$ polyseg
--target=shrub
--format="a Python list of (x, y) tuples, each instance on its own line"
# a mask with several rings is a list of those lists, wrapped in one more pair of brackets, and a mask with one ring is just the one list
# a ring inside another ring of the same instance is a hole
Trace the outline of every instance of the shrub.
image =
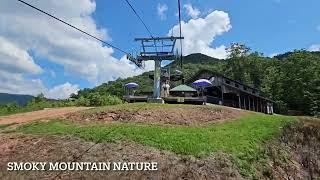
[(85, 98), (82, 96), (77, 99), (76, 100), (75, 104), (78, 106), (90, 106), (90, 102), (89, 99)]
[(122, 104), (123, 102), (119, 97), (115, 96), (108, 95), (105, 100), (105, 104), (103, 105), (113, 105)]
[(84, 98), (80, 101), (86, 102), (81, 105), (88, 106), (88, 103), (91, 106), (101, 106), (112, 105), (121, 104), (122, 102), (122, 100), (116, 96), (106, 95), (102, 95), (96, 92), (95, 93), (89, 94), (89, 95), (86, 100), (86, 98), (80, 97), (79, 100), (82, 98)]

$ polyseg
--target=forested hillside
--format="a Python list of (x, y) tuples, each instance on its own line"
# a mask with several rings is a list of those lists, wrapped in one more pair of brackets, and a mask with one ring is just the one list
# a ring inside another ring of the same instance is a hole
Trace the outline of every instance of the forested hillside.
[[(293, 52), (289, 52), (272, 58), (267, 57), (257, 52), (251, 52), (249, 48), (239, 44), (233, 44), (229, 50), (230, 56), (225, 60), (220, 60), (200, 54), (194, 54), (184, 57), (184, 61), (183, 70), (185, 79), (189, 78), (200, 70), (205, 69), (217, 72), (233, 79), (238, 80), (255, 87), (261, 90), (268, 97), (276, 101), (279, 106), (282, 113), (284, 113), (289, 109), (303, 112), (310, 115), (319, 115), (320, 109), (320, 52), (310, 52), (303, 50), (297, 50)], [(125, 79), (121, 79), (103, 84), (93, 89), (87, 89), (81, 90), (75, 98), (87, 97), (91, 94), (102, 95), (115, 95), (121, 97), (123, 94), (123, 84), (130, 82), (134, 82), (139, 83), (141, 87), (137, 93), (151, 92), (153, 83), (149, 76), (153, 72), (147, 72), (141, 75)], [(179, 68), (179, 62), (174, 62), (166, 66), (171, 68), (171, 71)]]
[(23, 106), (25, 105), (35, 97), (28, 95), (18, 95), (14, 94), (0, 93), (0, 105), (3, 104), (13, 103), (17, 103), (19, 105)]

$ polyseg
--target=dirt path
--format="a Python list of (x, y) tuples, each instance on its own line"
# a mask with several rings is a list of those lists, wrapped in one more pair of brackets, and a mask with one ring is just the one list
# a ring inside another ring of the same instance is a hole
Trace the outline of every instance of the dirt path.
[[(45, 136), (36, 136), (16, 135), (12, 134), (8, 135), (0, 135), (0, 176), (2, 180), (21, 179), (116, 179), (185, 179), (232, 179), (237, 180), (242, 178), (230, 158), (227, 154), (219, 153), (208, 157), (198, 158), (175, 155), (175, 154), (167, 151), (161, 150), (127, 141), (112, 143), (103, 142), (95, 145), (93, 142), (87, 142), (83, 140), (71, 137)], [(99, 171), (7, 171), (7, 162), (84, 162), (158, 162), (158, 171), (112, 171), (105, 170)]]
[(60, 117), (70, 113), (72, 113), (83, 110), (90, 109), (87, 107), (66, 107), (64, 108), (53, 108), (36, 111), (32, 112), (22, 113), (6, 116), (0, 117), (0, 125), (10, 124), (17, 123), (23, 123), (46, 118), (51, 118)]

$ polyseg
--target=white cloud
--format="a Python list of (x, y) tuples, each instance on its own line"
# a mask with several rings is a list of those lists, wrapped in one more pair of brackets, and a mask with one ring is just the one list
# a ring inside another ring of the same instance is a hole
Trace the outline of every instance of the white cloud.
[(272, 58), (280, 54), (281, 53), (272, 53), (268, 56), (271, 58)]
[[(39, 13), (32, 9), (20, 3), (13, 1), (5, 0), (0, 3), (0, 24), (1, 22), (0, 34), (4, 35), (10, 39), (13, 43), (21, 45), (23, 50), (32, 50), (38, 56), (46, 58), (55, 63), (62, 65), (68, 74), (72, 74), (86, 79), (94, 83), (100, 83), (104, 81), (112, 80), (112, 77), (123, 77), (127, 74), (135, 73), (135, 67), (130, 65), (129, 63), (125, 64), (121, 63), (122, 66), (118, 66), (120, 61), (112, 56), (114, 49), (104, 46), (99, 42), (76, 31), (59, 22)], [(111, 39), (107, 33), (107, 29), (98, 29), (91, 15), (95, 10), (96, 5), (94, 1), (88, 0), (77, 0), (75, 4), (73, 0), (65, 1), (59, 1), (49, 0), (45, 2), (41, 1), (31, 1), (36, 6), (48, 11), (78, 27), (94, 35), (107, 40)], [(123, 75), (123, 68), (129, 70)]]
[(73, 85), (68, 82), (64, 84), (58, 85), (52, 88), (53, 89), (48, 89), (44, 86), (42, 81), (39, 79), (26, 79), (22, 74), (18, 73), (13, 73), (0, 70), (0, 92), (8, 93), (21, 94), (26, 94), (35, 96), (41, 93), (43, 93), (47, 98), (58, 99), (64, 99), (69, 98), (69, 97), (72, 93), (76, 93), (79, 89), (79, 85)]
[[(222, 59), (227, 57), (227, 53), (225, 49), (226, 47), (223, 45), (213, 48), (212, 44), (216, 37), (223, 34), (223, 33), (228, 32), (231, 28), (230, 19), (228, 14), (222, 11), (213, 11), (204, 18), (192, 19), (187, 22), (182, 22), (183, 36), (184, 36), (183, 47), (184, 55), (195, 53), (202, 53), (214, 57)], [(168, 35), (174, 34), (175, 36), (179, 36), (179, 27), (180, 26), (176, 25), (169, 31)]]
[(79, 90), (79, 86), (77, 85), (73, 85), (68, 82), (67, 83), (56, 86), (44, 93), (44, 94), (47, 98), (58, 99), (65, 99), (69, 98), (72, 93), (76, 94)]
[(320, 51), (320, 44), (313, 44), (315, 45), (311, 45), (308, 49), (310, 51)]
[(36, 64), (35, 63), (33, 59), (28, 53), (27, 51), (20, 48), (3, 37), (0, 36), (0, 61), (1, 67), (0, 65), (0, 70), (7, 71), (12, 72), (10, 71), (16, 72), (29, 73), (34, 74), (38, 74), (42, 72), (43, 71), (41, 67)]
[(188, 15), (194, 19), (198, 18), (201, 13), (199, 9), (195, 8), (190, 4), (185, 4), (184, 7), (186, 10), (187, 15)]
[[(143, 70), (138, 69), (127, 60), (123, 58), (120, 60), (112, 56), (114, 50), (101, 44), (101, 43), (31, 8), (17, 1), (7, 0), (2, 0), (0, 3), (0, 71), (12, 78), (0, 77), (0, 91), (12, 93), (24, 93), (34, 95), (41, 92), (50, 91), (44, 86), (39, 78), (29, 79), (30, 75), (39, 75), (44, 71), (43, 69), (47, 70), (51, 67), (45, 67), (41, 68), (33, 58), (38, 57), (43, 61), (48, 60), (63, 67), (67, 78), (71, 76), (83, 79), (88, 81), (93, 85), (112, 80), (118, 77), (124, 78), (130, 76), (143, 72)], [(69, 0), (63, 1), (49, 0), (45, 1), (27, 0), (32, 4), (90, 33), (107, 41), (112, 41), (106, 29), (99, 29), (91, 15), (95, 11), (96, 5), (94, 1), (90, 0)]]
[(161, 20), (165, 20), (167, 16), (166, 17), (166, 13), (168, 10), (168, 6), (165, 4), (161, 4), (159, 3), (157, 7), (157, 11), (158, 15), (159, 16)]
[(13, 73), (0, 70), (0, 92), (9, 93), (21, 94), (25, 94), (36, 95), (42, 93), (40, 92), (45, 92), (45, 88), (42, 83), (41, 80), (37, 79), (25, 79), (22, 74), (18, 73)]

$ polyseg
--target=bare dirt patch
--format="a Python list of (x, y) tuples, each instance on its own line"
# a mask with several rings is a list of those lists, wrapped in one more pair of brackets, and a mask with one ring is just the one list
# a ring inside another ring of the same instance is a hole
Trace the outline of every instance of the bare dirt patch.
[(232, 120), (242, 116), (245, 112), (236, 110), (229, 108), (224, 108), (209, 106), (176, 106), (178, 107), (163, 108), (159, 107), (155, 108), (143, 108), (132, 111), (118, 109), (114, 110), (108, 110), (100, 112), (90, 113), (73, 113), (66, 118), (77, 122), (88, 123), (96, 122), (109, 123), (115, 122), (134, 123), (159, 124), (172, 125), (176, 125), (197, 126), (206, 125), (214, 123), (223, 122), (227, 120)]
[(309, 118), (304, 118), (298, 123), (288, 126), (284, 128), (281, 136), (278, 141), (268, 143), (266, 146), (265, 151), (266, 154), (269, 159), (263, 166), (260, 166), (260, 172), (257, 173), (262, 177), (273, 179), (320, 179), (320, 120)]
[[(242, 179), (237, 170), (227, 155), (221, 153), (200, 159), (192, 157), (182, 157), (166, 151), (162, 151), (149, 147), (129, 142), (107, 143), (100, 143), (95, 145), (93, 142), (87, 142), (79, 139), (68, 137), (58, 137), (48, 136), (44, 137), (19, 135), (0, 135), (0, 175), (1, 179)], [(63, 162), (73, 161), (90, 162), (159, 162), (158, 171), (85, 171), (81, 172), (69, 171), (60, 172), (40, 171), (21, 171), (17, 172), (7, 171), (7, 162), (12, 161), (25, 162), (29, 161)]]
[(68, 107), (64, 108), (58, 108), (46, 109), (32, 112), (22, 113), (17, 114), (13, 115), (6, 116), (0, 117), (0, 125), (11, 124), (20, 123), (24, 123), (29, 122), (35, 120), (47, 118), (53, 118), (62, 117), (67, 114), (72, 113), (83, 110), (88, 109), (90, 109), (86, 107)]

